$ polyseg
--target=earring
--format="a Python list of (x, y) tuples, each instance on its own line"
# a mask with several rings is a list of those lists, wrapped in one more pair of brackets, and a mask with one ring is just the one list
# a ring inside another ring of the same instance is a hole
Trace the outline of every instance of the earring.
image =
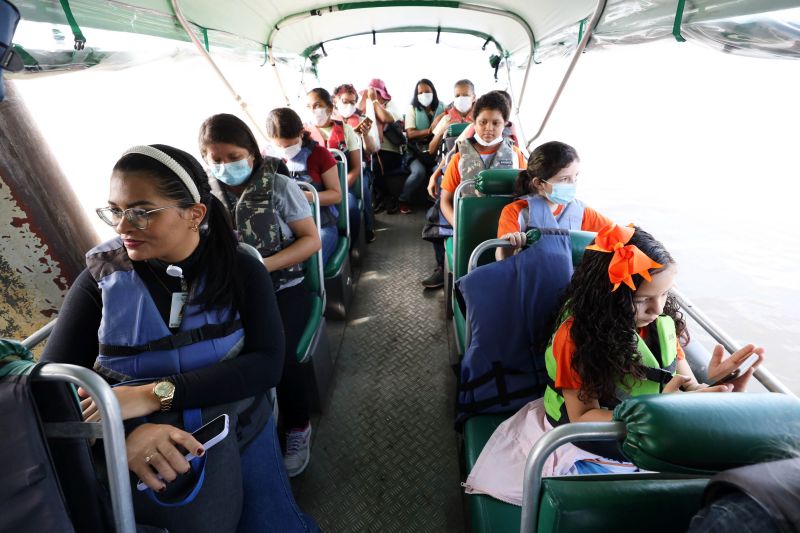
[(199, 231), (198, 230), (198, 225), (196, 222), (194, 225), (190, 227), (191, 230), (195, 232)]

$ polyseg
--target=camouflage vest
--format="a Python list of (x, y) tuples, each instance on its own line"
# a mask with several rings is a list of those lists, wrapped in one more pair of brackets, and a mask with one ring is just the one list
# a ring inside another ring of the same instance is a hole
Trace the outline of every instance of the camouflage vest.
[(459, 171), (461, 177), (461, 181), (474, 178), (481, 170), (493, 168), (519, 168), (518, 157), (513, 148), (513, 140), (504, 137), (497, 151), (493, 154), (488, 164), (484, 163), (483, 159), (473, 144), (474, 142), (471, 138), (458, 142), (458, 150), (460, 154)]
[[(295, 238), (284, 238), (273, 200), (272, 182), (275, 175), (277, 166), (272, 158), (266, 157), (261, 167), (254, 172), (238, 200), (231, 192), (222, 187), (216, 179), (209, 180), (212, 191), (227, 206), (233, 217), (233, 223), (240, 241), (255, 247), (262, 257), (268, 257), (289, 246)], [(276, 290), (289, 281), (303, 276), (303, 264), (298, 264), (271, 273), (273, 284)]]

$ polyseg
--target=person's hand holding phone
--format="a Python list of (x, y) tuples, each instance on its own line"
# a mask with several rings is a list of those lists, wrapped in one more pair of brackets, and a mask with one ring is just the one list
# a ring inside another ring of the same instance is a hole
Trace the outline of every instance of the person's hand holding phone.
[(189, 433), (170, 425), (145, 423), (133, 430), (126, 439), (126, 446), (129, 470), (135, 473), (144, 484), (156, 491), (163, 491), (166, 487), (165, 482), (174, 481), (179, 474), (185, 473), (191, 468), (189, 463), (177, 446), (181, 446), (196, 456), (202, 456), (205, 451), (200, 443)]
[(358, 134), (363, 136), (368, 134), (373, 122), (369, 117), (364, 117), (362, 121), (353, 129)]
[(747, 384), (753, 373), (763, 361), (765, 356), (764, 348), (749, 344), (736, 351), (729, 357), (724, 359), (724, 348), (718, 344), (714, 348), (708, 368), (709, 381), (714, 384), (728, 383), (732, 385), (735, 392), (742, 392), (746, 390)]

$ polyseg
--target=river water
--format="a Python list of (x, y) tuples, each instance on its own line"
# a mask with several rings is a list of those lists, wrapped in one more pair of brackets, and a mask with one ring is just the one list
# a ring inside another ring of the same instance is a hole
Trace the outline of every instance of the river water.
[[(735, 339), (766, 346), (769, 368), (796, 392), (800, 394), (800, 267), (800, 233), (794, 226), (800, 170), (798, 143), (800, 68), (799, 62), (732, 57), (689, 43), (666, 42), (587, 53), (582, 58), (540, 142), (556, 139), (575, 145), (582, 158), (578, 197), (620, 223), (636, 222), (662, 240), (680, 264), (679, 287)], [(196, 132), (203, 118), (217, 112), (237, 112), (237, 106), (199, 60), (180, 54), (111, 73), (106, 69), (15, 82), (88, 211), (105, 204), (109, 172), (121, 151), (134, 144), (166, 142), (196, 153)], [(475, 78), (479, 93), (505, 84), (494, 84), (483, 58), (459, 50), (456, 62), (447, 50), (416, 59), (419, 73), (389, 67), (415, 51), (385, 51), (358, 64), (375, 66), (354, 71), (352, 58), (331, 59), (323, 79), (327, 88), (347, 80), (362, 86), (370, 77), (384, 77), (400, 102), (406, 102), (418, 76), (431, 78), (447, 102), (453, 80), (467, 76)], [(527, 136), (535, 132), (567, 61), (558, 60), (535, 67), (522, 109), (522, 123)], [(225, 67), (259, 119), (281, 100), (269, 70), (232, 62)], [(96, 222), (99, 234), (109, 236), (108, 228)]]

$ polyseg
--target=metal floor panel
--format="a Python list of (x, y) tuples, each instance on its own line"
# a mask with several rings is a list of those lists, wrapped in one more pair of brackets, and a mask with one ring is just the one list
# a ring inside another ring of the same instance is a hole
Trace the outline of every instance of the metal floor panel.
[(291, 483), (301, 509), (311, 515), (325, 532), (429, 532), (464, 531), (456, 436), (453, 427), (452, 400), (454, 377), (448, 363), (448, 348), (443, 309), (443, 291), (423, 291), (420, 281), (429, 275), (435, 263), (432, 245), (419, 237), (425, 214), (420, 210), (411, 215), (378, 215), (376, 242), (369, 244), (352, 308), (347, 322), (329, 322), (331, 349), (339, 352), (328, 411), (315, 421), (310, 466)]

